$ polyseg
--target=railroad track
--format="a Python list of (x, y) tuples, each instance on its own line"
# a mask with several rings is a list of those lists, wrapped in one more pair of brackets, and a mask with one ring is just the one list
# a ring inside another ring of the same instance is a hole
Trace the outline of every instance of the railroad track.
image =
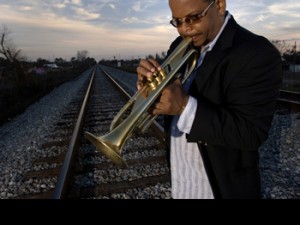
[[(128, 165), (128, 169), (119, 169), (90, 143), (84, 137), (83, 132), (87, 131), (100, 136), (108, 133), (111, 122), (120, 109), (128, 100), (128, 94), (124, 94), (116, 84), (107, 75), (99, 66), (96, 66), (91, 76), (91, 80), (87, 82), (76, 98), (68, 108), (61, 121), (57, 125), (56, 131), (53, 135), (53, 141), (45, 143), (42, 147), (50, 153), (48, 153), (35, 160), (32, 170), (25, 175), (25, 182), (34, 182), (42, 180), (47, 184), (42, 192), (32, 194), (24, 196), (20, 196), (17, 198), (52, 198), (56, 199), (65, 198), (151, 198), (170, 198), (170, 173), (166, 161), (162, 128), (158, 124), (154, 125), (144, 134), (137, 132), (126, 143), (121, 154)], [(89, 97), (85, 90), (91, 91)]]
[(291, 111), (298, 112), (300, 112), (300, 94), (299, 92), (295, 92), (283, 90), (280, 90), (280, 94), (277, 103), (279, 108), (282, 108), (287, 109)]
[[(128, 100), (129, 94), (123, 94), (126, 87), (120, 88), (109, 74), (105, 67), (96, 66), (90, 77), (95, 80), (88, 80), (72, 101), (53, 132), (38, 151), (39, 157), (34, 160), (32, 167), (23, 177), (23, 181), (35, 187), (27, 194), (16, 198), (34, 199), (87, 198), (111, 199), (140, 198), (171, 198), (170, 187), (170, 173), (166, 161), (162, 128), (158, 126), (153, 126), (144, 134), (137, 132), (125, 145), (121, 154), (129, 166), (127, 169), (119, 169), (90, 143), (84, 138), (83, 131), (88, 131), (99, 136), (109, 133), (109, 127), (114, 117)], [(299, 112), (299, 94), (281, 91), (278, 104), (283, 107)], [(89, 86), (90, 96), (85, 95)], [(82, 106), (84, 101), (86, 105)]]

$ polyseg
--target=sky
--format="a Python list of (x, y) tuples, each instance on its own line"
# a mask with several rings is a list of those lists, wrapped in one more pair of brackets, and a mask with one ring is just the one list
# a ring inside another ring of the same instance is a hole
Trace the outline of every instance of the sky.
[[(168, 0), (12, 0), (0, 0), (0, 32), (5, 25), (10, 32), (10, 37), (17, 48), (22, 50), (22, 55), (33, 61), (40, 57), (51, 61), (59, 57), (68, 60), (76, 56), (78, 51), (88, 50), (89, 56), (97, 60), (114, 58), (121, 59), (143, 58), (147, 55), (165, 52), (174, 38), (178, 35), (177, 30), (170, 25), (171, 14), (168, 4)], [(253, 32), (264, 36), (270, 40), (284, 40), (288, 44), (300, 43), (300, 2), (293, 0), (227, 0), (227, 9), (234, 17), (238, 23)]]

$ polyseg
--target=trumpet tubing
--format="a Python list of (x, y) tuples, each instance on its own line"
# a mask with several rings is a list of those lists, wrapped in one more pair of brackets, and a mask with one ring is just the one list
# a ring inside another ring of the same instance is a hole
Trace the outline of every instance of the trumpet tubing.
[[(142, 89), (135, 94), (123, 107), (114, 118), (111, 124), (109, 133), (98, 137), (88, 132), (85, 132), (85, 137), (101, 152), (119, 167), (123, 168), (128, 166), (125, 160), (121, 156), (121, 152), (126, 140), (130, 138), (135, 130), (139, 129), (144, 133), (153, 122), (157, 116), (148, 114), (148, 110), (159, 96), (162, 92), (166, 85), (170, 83), (176, 75), (180, 69), (187, 65), (187, 68), (185, 73), (181, 79), (183, 84), (197, 64), (198, 55), (197, 51), (193, 49), (187, 50), (192, 41), (191, 37), (183, 40), (164, 62), (161, 66), (162, 70), (158, 73), (154, 73), (152, 77), (144, 84)], [(127, 118), (123, 119), (124, 115), (127, 111), (131, 111)]]

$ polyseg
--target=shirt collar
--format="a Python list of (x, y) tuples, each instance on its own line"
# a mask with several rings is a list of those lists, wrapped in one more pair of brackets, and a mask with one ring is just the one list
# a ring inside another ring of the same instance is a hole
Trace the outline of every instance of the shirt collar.
[(225, 28), (228, 22), (231, 17), (231, 15), (227, 10), (226, 12), (226, 16), (223, 24), (219, 32), (212, 42), (209, 43), (201, 48), (201, 54), (205, 52), (205, 53), (212, 50), (219, 38), (221, 34)]

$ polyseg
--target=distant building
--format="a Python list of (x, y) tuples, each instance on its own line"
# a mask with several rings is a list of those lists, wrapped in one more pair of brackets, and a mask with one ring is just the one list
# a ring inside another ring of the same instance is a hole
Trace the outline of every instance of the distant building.
[(52, 64), (45, 64), (44, 67), (51, 69), (58, 69), (59, 67), (54, 63), (50, 63)]
[(117, 63), (117, 67), (121, 67), (121, 61), (118, 61)]

